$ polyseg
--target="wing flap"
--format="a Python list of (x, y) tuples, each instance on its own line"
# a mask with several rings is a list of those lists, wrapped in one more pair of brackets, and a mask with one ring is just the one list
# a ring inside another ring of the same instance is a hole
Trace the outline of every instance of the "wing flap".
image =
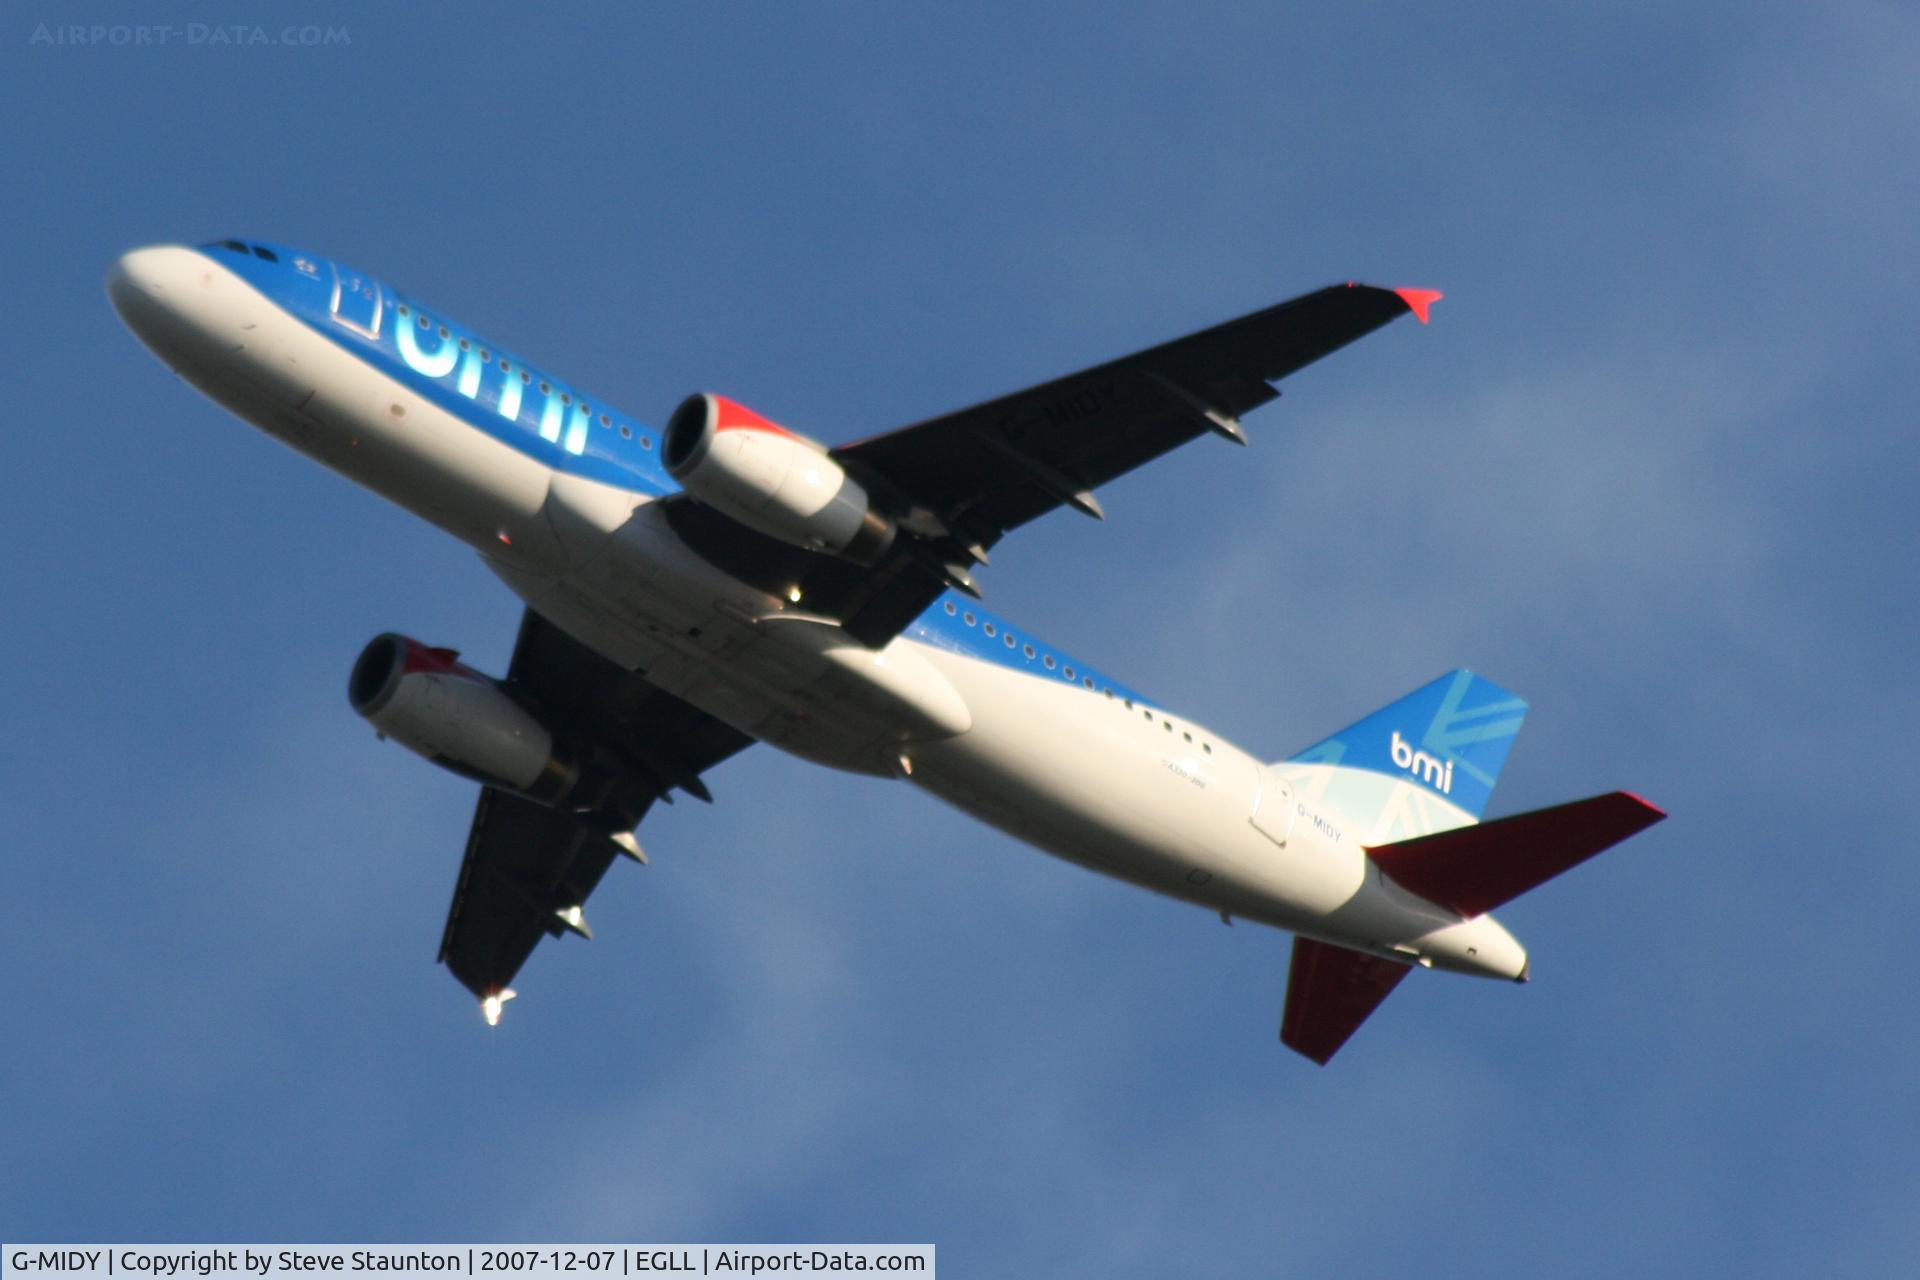
[(1280, 1041), (1318, 1064), (1325, 1065), (1409, 972), (1408, 965), (1299, 936), (1294, 941), (1285, 1007), (1280, 1032)]

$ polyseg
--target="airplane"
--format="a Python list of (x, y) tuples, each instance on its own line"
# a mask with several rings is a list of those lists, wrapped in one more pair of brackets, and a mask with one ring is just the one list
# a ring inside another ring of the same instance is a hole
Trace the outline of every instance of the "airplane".
[(1666, 816), (1622, 790), (1512, 816), (1481, 820), (1527, 704), (1486, 677), (1458, 669), (1284, 760), (1250, 752), (985, 607), (976, 575), (1002, 536), (1060, 507), (1102, 520), (1098, 487), (1200, 436), (1247, 444), (1241, 417), (1278, 397), (1277, 381), (1406, 314), (1425, 324), (1438, 291), (1341, 283), (1057, 380), (851, 443), (828, 446), (713, 392), (690, 395), (655, 429), (347, 264), (265, 241), (135, 248), (110, 268), (108, 296), (126, 325), (178, 375), (250, 424), (465, 541), (526, 606), (505, 678), (474, 671), (453, 651), (389, 632), (370, 641), (350, 671), (349, 702), (380, 734), (481, 786), (438, 956), (496, 1024), (521, 967), (543, 937), (592, 936), (583, 906), (615, 858), (647, 861), (634, 833), (652, 805), (681, 793), (712, 801), (702, 774), (757, 740), (830, 768), (904, 781), (1047, 853), (1219, 914), (1294, 934), (1280, 1040), (1324, 1065), (1414, 967), (1527, 982), (1528, 954), (1491, 911)]

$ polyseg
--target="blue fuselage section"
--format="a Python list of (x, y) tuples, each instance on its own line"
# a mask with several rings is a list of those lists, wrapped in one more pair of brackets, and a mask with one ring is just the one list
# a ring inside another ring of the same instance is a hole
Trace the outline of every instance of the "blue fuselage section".
[[(201, 251), (318, 333), (475, 429), (551, 469), (624, 489), (651, 499), (680, 491), (661, 462), (659, 432), (614, 408), (609, 401), (578, 389), (369, 275), (315, 254), (263, 241), (223, 240), (201, 246)], [(948, 593), (911, 623), (904, 634), (932, 646), (1035, 676), (1075, 684), (1145, 708), (1155, 703), (957, 593)]]

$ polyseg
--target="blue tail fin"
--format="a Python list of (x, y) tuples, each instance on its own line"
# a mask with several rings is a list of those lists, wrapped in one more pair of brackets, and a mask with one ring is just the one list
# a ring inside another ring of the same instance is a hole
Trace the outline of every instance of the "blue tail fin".
[[(1449, 673), (1290, 758), (1288, 763), (1333, 765), (1342, 770), (1361, 770), (1417, 785), (1478, 820), (1484, 811), (1492, 789), (1527, 710), (1527, 703), (1494, 683), (1463, 669)], [(1372, 815), (1357, 812), (1354, 817), (1370, 819)]]

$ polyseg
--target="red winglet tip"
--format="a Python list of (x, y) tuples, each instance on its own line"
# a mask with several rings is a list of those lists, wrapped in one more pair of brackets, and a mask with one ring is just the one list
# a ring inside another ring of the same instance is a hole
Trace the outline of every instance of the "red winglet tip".
[(1653, 821), (1663, 820), (1669, 815), (1665, 810), (1633, 792), (1621, 792), (1635, 802), (1636, 802), (1653, 815)]
[(1441, 291), (1436, 290), (1409, 288), (1400, 288), (1393, 290), (1403, 301), (1422, 325), (1428, 323), (1430, 306), (1444, 297)]

